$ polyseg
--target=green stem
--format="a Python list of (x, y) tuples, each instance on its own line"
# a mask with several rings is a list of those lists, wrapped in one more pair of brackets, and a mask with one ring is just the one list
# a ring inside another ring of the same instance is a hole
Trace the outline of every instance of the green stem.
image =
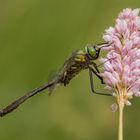
[(123, 115), (124, 103), (120, 101), (119, 106), (119, 121), (118, 134), (118, 140), (123, 140)]

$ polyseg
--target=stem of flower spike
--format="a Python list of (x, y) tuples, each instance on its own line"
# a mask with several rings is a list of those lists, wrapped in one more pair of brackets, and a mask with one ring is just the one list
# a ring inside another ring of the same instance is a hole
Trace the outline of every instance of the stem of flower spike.
[(123, 111), (124, 105), (120, 104), (122, 105), (119, 105), (119, 122), (118, 135), (118, 140), (123, 140)]
[(119, 106), (118, 110), (119, 108), (119, 120), (118, 133), (118, 140), (123, 140), (123, 117), (124, 103), (124, 92), (120, 92), (118, 95), (117, 99), (118, 103), (118, 108)]

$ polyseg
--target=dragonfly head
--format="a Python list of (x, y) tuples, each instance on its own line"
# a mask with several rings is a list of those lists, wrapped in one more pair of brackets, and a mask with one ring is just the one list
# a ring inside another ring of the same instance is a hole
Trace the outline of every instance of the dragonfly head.
[(96, 59), (98, 56), (98, 52), (101, 50), (96, 48), (98, 47), (94, 46), (96, 45), (89, 44), (85, 47), (86, 53), (91, 57), (89, 58)]
[(105, 47), (109, 47), (111, 45), (107, 43), (104, 43), (102, 44), (95, 45), (89, 44), (85, 47), (86, 52), (90, 57), (91, 59), (96, 60), (99, 56), (99, 55), (101, 48)]

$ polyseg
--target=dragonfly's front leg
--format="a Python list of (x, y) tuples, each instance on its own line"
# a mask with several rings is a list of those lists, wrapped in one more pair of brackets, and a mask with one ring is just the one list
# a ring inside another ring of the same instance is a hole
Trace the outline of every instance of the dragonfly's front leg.
[(112, 96), (111, 94), (107, 94), (99, 92), (96, 92), (94, 88), (93, 77), (92, 73), (93, 74), (94, 73), (97, 77), (102, 79), (102, 77), (98, 75), (99, 74), (95, 71), (94, 70), (93, 68), (89, 67), (89, 71), (90, 83), (91, 89), (93, 93), (101, 95)]
[[(90, 68), (92, 72), (96, 75), (100, 80), (101, 81), (101, 84), (104, 84), (103, 78), (99, 74), (100, 72), (97, 66), (96, 63), (93, 62), (92, 64), (93, 64), (93, 66), (94, 66), (95, 70), (91, 67)], [(95, 70), (96, 70), (96, 71)]]

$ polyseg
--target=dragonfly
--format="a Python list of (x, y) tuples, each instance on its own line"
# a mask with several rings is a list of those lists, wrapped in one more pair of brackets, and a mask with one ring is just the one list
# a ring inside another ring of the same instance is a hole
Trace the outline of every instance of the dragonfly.
[(0, 116), (2, 117), (11, 112), (21, 105), (24, 102), (28, 99), (37, 94), (40, 93), (46, 89), (50, 90), (49, 91), (49, 95), (51, 95), (51, 94), (57, 85), (62, 85), (67, 86), (73, 78), (74, 77), (80, 73), (82, 71), (88, 69), (89, 72), (90, 82), (91, 91), (96, 94), (101, 95), (111, 96), (111, 94), (107, 94), (99, 92), (96, 91), (94, 87), (93, 76), (93, 74), (100, 79), (102, 85), (103, 84), (104, 84), (103, 78), (100, 76), (100, 72), (98, 68), (98, 65), (94, 62), (99, 58), (101, 50), (101, 49), (105, 47), (109, 47), (111, 45), (108, 43), (102, 43), (100, 44), (94, 45), (90, 44), (86, 45), (85, 50), (78, 50), (72, 53), (70, 57), (65, 61), (62, 67), (58, 73), (52, 80), (45, 84), (27, 93), (10, 104), (1, 110), (0, 111)]

